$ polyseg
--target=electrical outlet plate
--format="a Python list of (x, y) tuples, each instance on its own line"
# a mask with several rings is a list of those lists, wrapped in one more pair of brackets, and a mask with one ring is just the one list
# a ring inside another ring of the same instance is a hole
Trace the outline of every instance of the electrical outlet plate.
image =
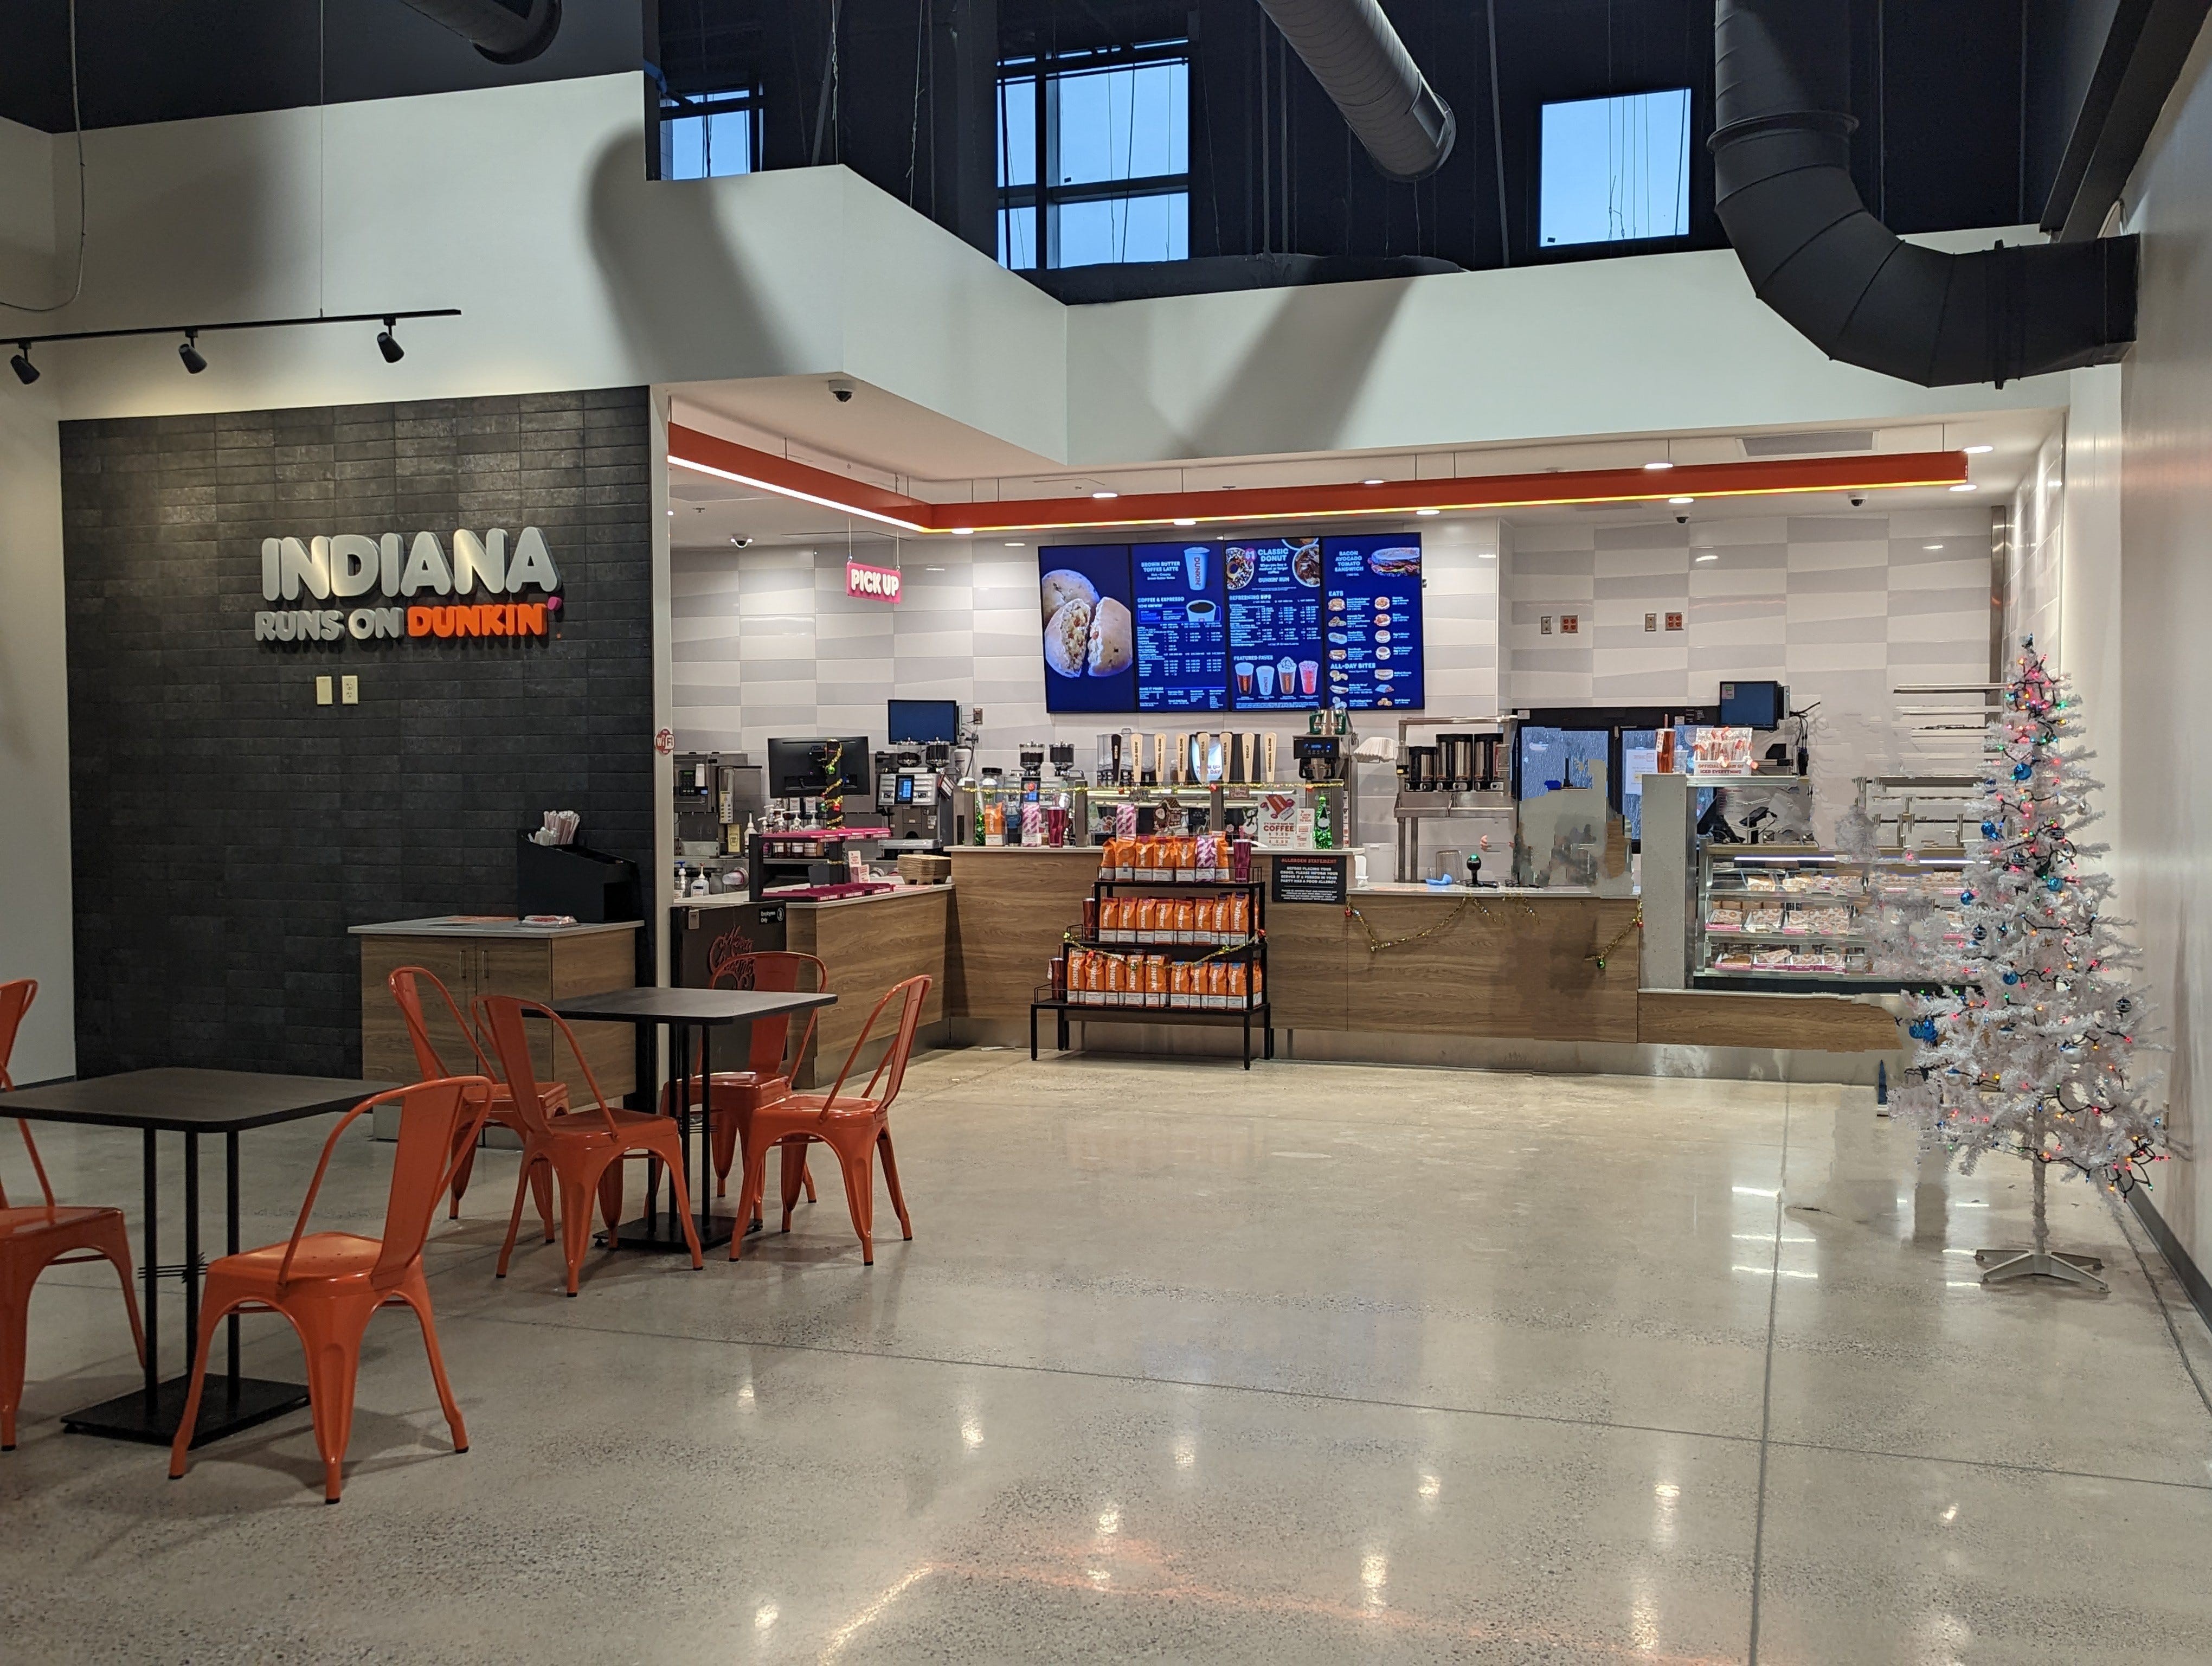
[(350, 706), (359, 704), (359, 678), (355, 675), (344, 675), (341, 680), (341, 703)]
[(332, 678), (328, 675), (318, 675), (315, 679), (315, 695), (316, 703), (320, 706), (327, 706), (332, 703)]

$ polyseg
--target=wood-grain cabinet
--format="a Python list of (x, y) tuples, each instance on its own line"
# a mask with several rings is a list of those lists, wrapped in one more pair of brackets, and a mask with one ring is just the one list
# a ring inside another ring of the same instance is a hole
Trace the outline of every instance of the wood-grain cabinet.
[[(366, 1079), (411, 1081), (419, 1075), (415, 1053), (386, 982), (391, 971), (404, 965), (422, 966), (441, 979), (465, 1013), (477, 995), (506, 994), (548, 1002), (607, 989), (635, 986), (635, 923), (556, 928), (519, 928), (514, 921), (487, 921), (477, 925), (428, 920), (353, 927), (361, 946), (362, 1072)], [(573, 1027), (592, 1073), (610, 1102), (617, 1102), (635, 1087), (635, 1031), (628, 1025), (578, 1024)], [(551, 1025), (532, 1024), (533, 1066), (542, 1079), (563, 1082), (576, 1104), (589, 1104), (589, 1091), (566, 1046), (556, 1048)], [(476, 1070), (475, 1055), (432, 991), (426, 991), (425, 1016), (433, 1043), (447, 1067), (458, 1073)]]

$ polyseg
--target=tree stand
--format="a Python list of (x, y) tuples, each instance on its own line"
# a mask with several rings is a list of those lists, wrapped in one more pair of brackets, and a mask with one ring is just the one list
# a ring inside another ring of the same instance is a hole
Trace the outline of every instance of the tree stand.
[(2110, 1287), (2095, 1275), (2103, 1267), (2100, 1258), (2051, 1251), (2049, 1248), (2046, 1212), (2046, 1161), (2033, 1157), (2033, 1248), (2026, 1249), (1986, 1250), (1976, 1252), (1975, 1261), (1986, 1268), (1980, 1280), (1986, 1285), (2018, 1278), (2045, 1276), (2105, 1292)]

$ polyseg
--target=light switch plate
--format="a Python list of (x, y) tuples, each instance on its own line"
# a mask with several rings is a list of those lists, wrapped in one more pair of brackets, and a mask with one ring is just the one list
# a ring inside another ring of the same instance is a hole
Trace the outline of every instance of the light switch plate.
[(347, 705), (356, 705), (359, 703), (359, 678), (355, 675), (344, 675), (341, 680), (341, 703)]
[(327, 706), (332, 703), (332, 678), (328, 675), (318, 675), (315, 679), (315, 697), (317, 705)]

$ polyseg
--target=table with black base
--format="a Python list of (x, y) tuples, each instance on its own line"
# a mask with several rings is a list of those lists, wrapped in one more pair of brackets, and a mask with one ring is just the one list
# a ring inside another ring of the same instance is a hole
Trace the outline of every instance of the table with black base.
[[(713, 1074), (708, 1049), (714, 1030), (753, 1021), (810, 1011), (836, 1004), (837, 997), (830, 993), (628, 987), (553, 1002), (553, 1010), (566, 1020), (665, 1026), (668, 1033), (666, 1103), (677, 1117), (684, 1170), (690, 1169), (690, 1106), (708, 1104), (708, 1085)], [(672, 1184), (665, 1212), (659, 1205), (658, 1167), (649, 1170), (645, 1213), (617, 1227), (612, 1243), (625, 1250), (687, 1250)], [(735, 1225), (733, 1219), (713, 1213), (712, 1141), (702, 1117), (694, 1219), (702, 1249), (728, 1242)], [(699, 1068), (696, 1079), (691, 1069), (693, 1032), (698, 1031)]]
[[(203, 1134), (222, 1134), (226, 1142), (226, 1254), (240, 1251), (240, 1134), (251, 1129), (340, 1112), (398, 1084), (218, 1070), (161, 1067), (0, 1093), (0, 1116), (139, 1129), (143, 1136), (144, 1231), (142, 1273), (146, 1345), (143, 1388), (63, 1416), (67, 1430), (167, 1445), (179, 1425), (198, 1342), (202, 1259), (199, 1231), (199, 1140)], [(309, 1403), (307, 1385), (240, 1375), (239, 1319), (234, 1314), (228, 1325), (228, 1373), (209, 1383), (192, 1445), (198, 1446)], [(181, 1264), (162, 1267), (158, 1261), (157, 1134), (181, 1133), (185, 1142), (184, 1252)], [(159, 1370), (158, 1280), (179, 1276), (184, 1284), (186, 1358), (184, 1374), (164, 1381)]]

